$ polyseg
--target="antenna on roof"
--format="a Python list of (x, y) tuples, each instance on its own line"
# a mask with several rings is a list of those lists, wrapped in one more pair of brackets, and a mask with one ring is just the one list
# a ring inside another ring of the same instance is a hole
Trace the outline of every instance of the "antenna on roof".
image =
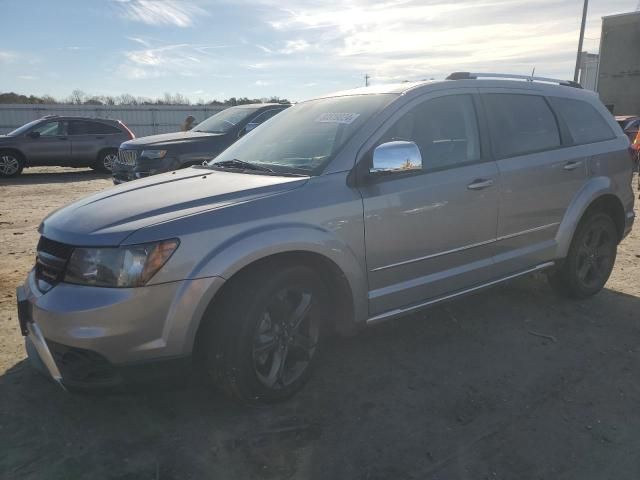
[(533, 81), (535, 76), (535, 72), (536, 68), (534, 67), (532, 71), (531, 76), (529, 81)]

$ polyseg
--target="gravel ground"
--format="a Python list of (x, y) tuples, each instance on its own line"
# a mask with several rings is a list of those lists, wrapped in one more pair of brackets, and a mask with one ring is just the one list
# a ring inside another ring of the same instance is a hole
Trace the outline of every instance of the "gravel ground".
[(314, 378), (294, 400), (270, 408), (238, 409), (212, 390), (197, 385), (177, 388), (160, 387), (117, 395), (68, 395), (32, 371), (26, 361), (16, 319), (14, 291), (33, 264), (38, 222), (48, 212), (86, 194), (109, 187), (110, 179), (92, 172), (66, 169), (29, 169), (21, 178), (0, 183), (3, 207), (0, 212), (0, 478), (13, 479), (377, 479), (639, 479), (640, 472), (640, 228), (622, 243), (614, 273), (604, 292), (584, 302), (567, 301), (554, 296), (541, 275), (527, 278), (424, 312), (365, 331), (352, 339), (330, 339)]

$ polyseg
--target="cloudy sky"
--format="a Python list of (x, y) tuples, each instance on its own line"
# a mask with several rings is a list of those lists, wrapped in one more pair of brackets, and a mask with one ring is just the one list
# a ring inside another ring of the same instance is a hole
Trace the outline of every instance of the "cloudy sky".
[[(117, 95), (123, 93), (152, 97), (179, 92), (194, 100), (239, 96), (262, 97), (275, 95), (298, 100), (330, 91), (362, 85), (367, 72), (374, 83), (444, 77), (454, 70), (530, 73), (535, 66), (537, 75), (572, 78), (582, 4), (582, 0), (385, 0), (306, 0), (0, 0), (3, 31), (0, 43), (0, 90), (65, 97), (77, 88), (94, 95)], [(591, 0), (585, 49), (597, 52), (602, 16), (635, 10), (638, 0)]]

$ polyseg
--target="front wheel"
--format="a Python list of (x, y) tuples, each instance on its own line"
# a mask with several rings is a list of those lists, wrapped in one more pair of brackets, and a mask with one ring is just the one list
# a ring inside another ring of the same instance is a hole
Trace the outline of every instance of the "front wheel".
[(617, 252), (618, 236), (616, 227), (611, 217), (604, 213), (595, 213), (580, 223), (572, 241), (567, 258), (549, 276), (550, 283), (555, 290), (564, 295), (574, 298), (585, 298), (596, 294), (603, 288), (609, 278), (614, 266)]
[(0, 177), (14, 177), (20, 174), (24, 167), (24, 162), (22, 158), (15, 153), (8, 151), (0, 151)]
[(207, 369), (214, 380), (229, 396), (246, 404), (257, 404), (270, 403), (286, 399), (298, 391), (309, 378), (318, 356), (318, 348), (327, 309), (328, 296), (325, 284), (313, 270), (304, 266), (292, 266), (254, 271), (235, 282), (221, 300), (218, 311), (220, 316), (214, 320), (218, 327), (211, 329), (205, 340)]

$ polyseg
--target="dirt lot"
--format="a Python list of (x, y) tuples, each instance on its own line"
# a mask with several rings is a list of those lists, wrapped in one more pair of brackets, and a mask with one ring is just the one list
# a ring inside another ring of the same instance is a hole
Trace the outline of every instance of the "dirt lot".
[(640, 228), (622, 243), (615, 272), (605, 291), (584, 303), (555, 298), (542, 276), (527, 278), (429, 311), (377, 327), (351, 339), (331, 339), (315, 377), (299, 395), (285, 404), (263, 409), (241, 409), (204, 387), (163, 388), (110, 396), (68, 395), (32, 371), (26, 361), (16, 319), (14, 291), (33, 263), (38, 221), (48, 212), (86, 194), (109, 187), (111, 181), (90, 171), (31, 169), (19, 179), (0, 183), (2, 205), (0, 212), (0, 478), (13, 479), (310, 479), (639, 479), (640, 470)]

